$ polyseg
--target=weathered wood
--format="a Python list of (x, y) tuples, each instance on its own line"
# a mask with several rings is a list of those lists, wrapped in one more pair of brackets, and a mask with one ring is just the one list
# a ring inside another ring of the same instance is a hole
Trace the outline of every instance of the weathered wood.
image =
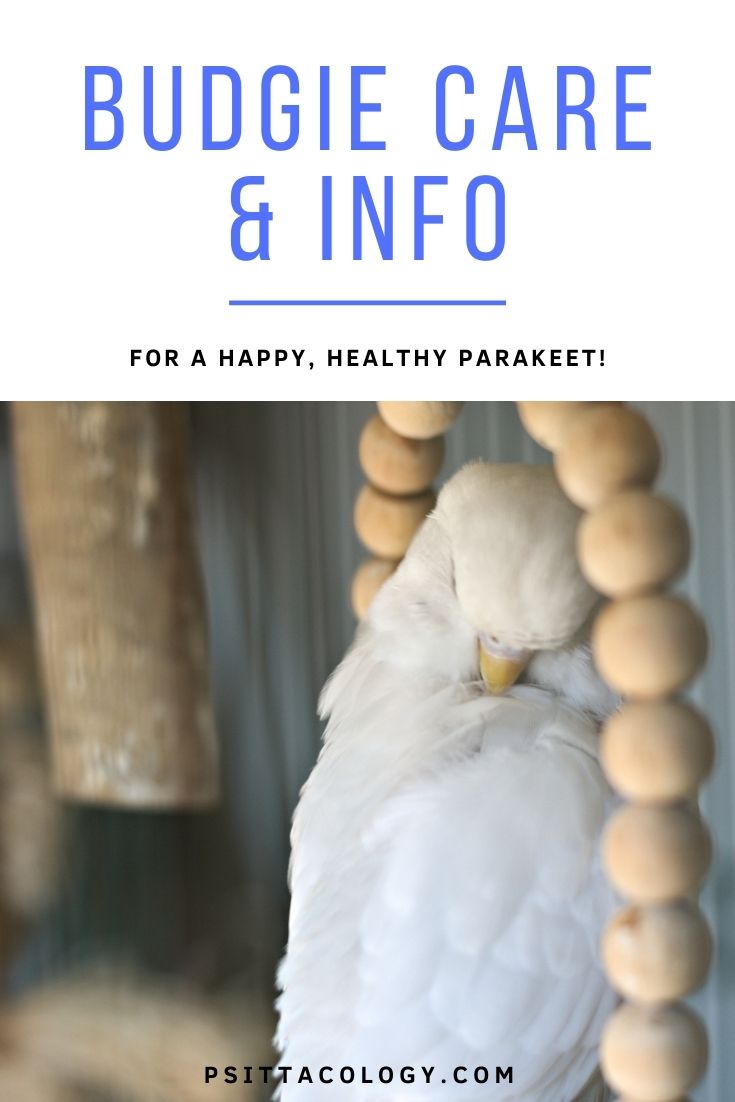
[(30, 568), (51, 738), (54, 785), (61, 796), (80, 801), (136, 807), (200, 807), (212, 804), (218, 792), (217, 754), (210, 697), (204, 603), (194, 532), (186, 406), (178, 403), (17, 403), (14, 408), (15, 450), (20, 503)]

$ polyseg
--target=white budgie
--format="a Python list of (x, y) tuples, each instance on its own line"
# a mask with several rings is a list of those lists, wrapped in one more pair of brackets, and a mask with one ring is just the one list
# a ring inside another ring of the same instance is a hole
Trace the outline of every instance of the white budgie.
[[(320, 708), (329, 721), (320, 758), (302, 793), (292, 832), (290, 943), (280, 969), (278, 1046), (288, 1072), (280, 1097), (429, 1102), (488, 1099), (498, 1102), (596, 1102), (606, 1097), (596, 1073), (600, 1030), (615, 1001), (598, 963), (598, 940), (614, 901), (599, 864), (599, 835), (614, 800), (597, 762), (598, 723), (617, 703), (594, 671), (585, 637), (596, 596), (579, 573), (573, 544), (578, 515), (546, 467), (473, 463), (448, 482), (398, 570), (379, 593), (351, 648), (324, 690)], [(303, 1088), (323, 1067), (332, 1068), (335, 1086)], [(415, 1068), (414, 1082), (402, 1083), (399, 1069)], [(474, 1082), (476, 1068), (489, 1070), (487, 1082)]]

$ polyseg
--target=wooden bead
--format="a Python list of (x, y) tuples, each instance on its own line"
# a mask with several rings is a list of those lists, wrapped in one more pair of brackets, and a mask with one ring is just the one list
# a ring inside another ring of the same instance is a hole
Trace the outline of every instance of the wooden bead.
[(623, 406), (601, 405), (576, 414), (555, 456), (555, 467), (560, 484), (572, 501), (585, 510), (595, 509), (613, 495), (627, 488), (649, 486), (655, 478), (660, 464), (660, 450), (655, 434), (644, 418), (634, 410)]
[(684, 804), (661, 808), (627, 805), (618, 810), (607, 825), (603, 840), (603, 855), (608, 877), (623, 896), (635, 902), (646, 904), (661, 904), (694, 894), (702, 883), (711, 859), (711, 844), (708, 832), (698, 812)]
[(695, 676), (705, 661), (707, 650), (706, 629), (700, 616), (684, 599), (669, 595), (653, 595), (628, 598), (608, 604), (597, 617), (592, 634), (595, 662), (604, 679), (615, 689), (625, 695), (642, 699), (651, 699), (677, 692)]
[(648, 803), (663, 802), (691, 798), (712, 769), (714, 757), (714, 741), (707, 720), (690, 705), (683, 702), (632, 702), (608, 720), (601, 738), (601, 759), (609, 781), (627, 799)]
[(429, 488), (440, 469), (444, 459), (445, 445), (443, 435), (423, 440), (409, 439), (399, 435), (386, 425), (380, 416), (376, 414), (366, 424), (361, 435), (359, 445), (359, 457), (362, 468), (369, 481), (380, 490), (397, 495), (415, 494)]
[(396, 560), (402, 558), (409, 546), (413, 537), (429, 511), (433, 508), (436, 499), (433, 490), (407, 497), (397, 497), (385, 494), (369, 485), (365, 485), (360, 492), (356, 501), (354, 517), (355, 528), (360, 539), (370, 552), (381, 558)]
[(612, 597), (622, 597), (640, 594), (665, 585), (677, 576), (687, 565), (690, 549), (689, 529), (684, 515), (673, 503), (640, 490), (630, 490), (614, 496), (582, 520), (578, 533), (578, 556), (581, 568), (588, 580), (599, 592)]
[(607, 1023), (601, 1042), (601, 1066), (607, 1082), (616, 1090), (639, 1102), (675, 1102), (699, 1080), (705, 1071), (707, 1060), (707, 1036), (699, 1018), (685, 1006), (676, 1004), (671, 1006), (652, 1008), (624, 1005), (618, 1008)]
[(463, 408), (464, 402), (440, 402), (418, 401), (392, 402), (384, 401), (377, 403), (381, 415), (386, 424), (398, 434), (411, 439), (427, 439), (444, 433), (454, 422)]
[(651, 907), (629, 906), (619, 911), (608, 924), (602, 940), (602, 956), (606, 973), (614, 988), (623, 996), (643, 1005), (673, 1001), (691, 993), (704, 981), (711, 960), (712, 940), (706, 921), (696, 904), (682, 900), (668, 905)]
[(576, 414), (600, 403), (592, 402), (552, 401), (545, 402), (519, 401), (517, 406), (520, 419), (525, 429), (534, 440), (548, 450), (554, 452), (560, 445), (563, 437)]
[(375, 558), (371, 558), (362, 562), (354, 574), (351, 592), (352, 607), (357, 618), (362, 619), (365, 615), (379, 589), (396, 568), (399, 562)]

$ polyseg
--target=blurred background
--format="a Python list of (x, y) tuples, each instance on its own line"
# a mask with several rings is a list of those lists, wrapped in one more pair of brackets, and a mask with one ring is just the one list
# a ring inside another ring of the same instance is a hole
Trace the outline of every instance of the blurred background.
[[(33, 1102), (123, 1102), (199, 1098), (202, 1063), (267, 1064), (274, 969), (286, 935), (288, 837), (291, 812), (319, 749), (320, 727), (315, 714), (318, 691), (351, 640), (355, 624), (349, 598), (352, 575), (365, 554), (354, 534), (351, 511), (363, 480), (357, 460), (358, 435), (375, 408), (371, 403), (283, 403), (203, 403), (191, 407), (197, 535), (203, 569), (223, 798), (215, 810), (156, 812), (55, 804), (44, 786), (40, 710), (24, 724), (37, 729), (29, 763), (0, 762), (0, 859), (3, 876), (10, 846), (25, 838), (31, 868), (14, 872), (23, 900), (0, 912), (0, 955), (4, 970), (4, 999), (0, 1013), (0, 1096)], [(666, 459), (658, 486), (685, 507), (694, 536), (694, 560), (682, 585), (708, 620), (712, 640), (711, 659), (692, 696), (713, 721), (718, 739), (718, 764), (702, 800), (718, 851), (702, 902), (718, 938), (717, 958), (707, 988), (693, 1001), (707, 1021), (712, 1054), (707, 1079), (693, 1097), (703, 1102), (722, 1102), (735, 1078), (735, 891), (733, 858), (735, 774), (731, 734), (735, 702), (735, 407), (728, 403), (649, 403), (639, 405), (659, 434)], [(549, 457), (526, 436), (510, 403), (469, 403), (449, 434), (441, 482), (469, 458), (547, 462)], [(12, 632), (28, 613), (27, 571), (16, 503), (7, 407), (0, 410), (0, 630)], [(108, 1029), (119, 1032), (120, 1015), (138, 1023), (139, 1036), (117, 1037), (118, 1065), (112, 1071), (98, 1057)], [(41, 839), (38, 852), (28, 842), (31, 819)], [(65, 1007), (67, 1031), (57, 1029), (60, 1007)], [(19, 799), (17, 776), (31, 777)], [(84, 1062), (83, 1075), (70, 1064)]]

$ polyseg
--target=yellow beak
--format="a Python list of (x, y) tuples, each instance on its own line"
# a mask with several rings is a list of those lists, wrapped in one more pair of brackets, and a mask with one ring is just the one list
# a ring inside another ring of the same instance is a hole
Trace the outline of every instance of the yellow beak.
[(493, 695), (500, 695), (513, 685), (526, 667), (531, 656), (531, 651), (504, 652), (500, 648), (488, 643), (481, 638), (479, 643), (480, 659), (480, 670), (483, 681), (489, 693)]

